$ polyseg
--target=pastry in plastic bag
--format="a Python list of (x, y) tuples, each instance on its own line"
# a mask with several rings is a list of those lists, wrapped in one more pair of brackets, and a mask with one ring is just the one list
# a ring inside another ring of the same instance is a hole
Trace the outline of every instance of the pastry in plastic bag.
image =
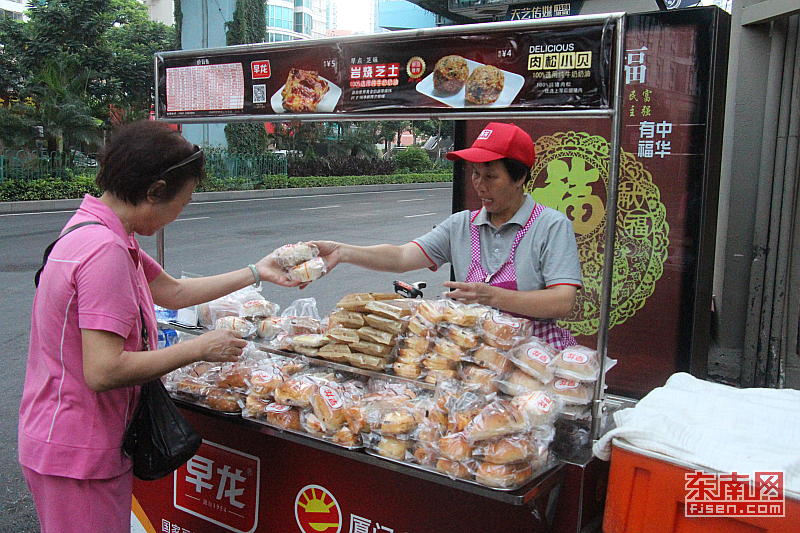
[(560, 410), (559, 402), (545, 392), (541, 391), (538, 391), (516, 397), (512, 400), (512, 404), (519, 409), (529, 426), (533, 427), (551, 424)]
[(338, 309), (328, 314), (328, 325), (330, 328), (337, 327), (342, 327), (352, 329), (357, 329), (365, 325), (365, 321), (364, 317), (361, 313), (354, 311), (349, 311), (345, 309)]
[(265, 299), (257, 299), (244, 302), (240, 310), (240, 316), (244, 318), (266, 318), (276, 316), (280, 310), (280, 306)]
[(371, 327), (386, 332), (393, 335), (397, 335), (405, 331), (407, 327), (407, 321), (402, 319), (394, 319), (371, 313), (364, 316), (364, 321)]
[(531, 337), (528, 341), (514, 348), (508, 352), (509, 357), (521, 370), (545, 383), (549, 382), (554, 378), (556, 367), (555, 361), (558, 354), (552, 346), (544, 341), (535, 337)]
[(452, 300), (447, 299), (440, 302), (444, 309), (443, 318), (444, 322), (466, 327), (475, 327), (479, 318), (485, 313), (491, 309), (487, 307), (479, 304), (465, 304)]
[(264, 408), (267, 422), (274, 426), (286, 429), (299, 431), (302, 427), (301, 422), (300, 412), (297, 407), (293, 407), (288, 405), (273, 403)]
[(468, 465), (461, 462), (448, 460), (449, 459), (441, 458), (437, 460), (435, 469), (453, 479), (470, 479), (472, 476), (471, 470)]
[(471, 361), (480, 366), (493, 371), (497, 374), (502, 374), (510, 370), (512, 366), (511, 362), (507, 357), (505, 352), (494, 347), (483, 344), (478, 347), (471, 355)]
[(466, 386), (473, 387), (477, 390), (486, 395), (494, 393), (498, 390), (495, 381), (497, 375), (494, 371), (475, 365), (465, 365), (462, 371), (461, 376), (463, 381)]
[(421, 365), (414, 363), (405, 362), (399, 359), (392, 364), (395, 375), (408, 379), (417, 379), (421, 376), (423, 369)]
[(283, 318), (275, 317), (271, 317), (258, 321), (256, 324), (256, 332), (259, 337), (268, 340), (274, 339), (277, 335), (283, 331)]
[(328, 270), (327, 265), (324, 259), (320, 257), (318, 257), (292, 267), (288, 269), (287, 276), (290, 281), (309, 282), (315, 281), (325, 275)]
[(523, 432), (529, 428), (522, 413), (511, 401), (498, 399), (483, 408), (479, 414), (466, 426), (464, 433), (471, 442), (489, 439), (506, 435)]
[(437, 443), (438, 450), (443, 457), (452, 461), (463, 461), (472, 458), (472, 448), (463, 432), (459, 432), (446, 435), (440, 438)]
[(346, 362), (348, 357), (352, 352), (347, 344), (332, 342), (319, 348), (317, 355), (322, 358), (336, 362)]
[(345, 424), (345, 404), (340, 389), (335, 384), (325, 385), (323, 384), (316, 387), (311, 397), (311, 407), (313, 412), (320, 421), (323, 427), (326, 432), (333, 432), (337, 430)]
[(528, 319), (514, 317), (496, 310), (491, 310), (481, 316), (477, 323), (477, 329), (488, 345), (504, 350), (509, 350), (513, 347), (525, 341), (531, 336), (532, 324)]
[(244, 319), (237, 316), (226, 316), (217, 319), (214, 325), (214, 329), (226, 329), (235, 331), (241, 333), (244, 338), (252, 334), (254, 329), (251, 323)]
[(558, 378), (548, 385), (547, 392), (561, 399), (567, 405), (585, 405), (591, 403), (594, 392), (593, 383), (588, 383), (580, 382), (570, 379)]
[(596, 381), (599, 376), (600, 367), (599, 358), (597, 351), (584, 346), (571, 346), (562, 350), (555, 359), (555, 374), (557, 377), (581, 381)]
[(298, 243), (285, 245), (273, 251), (271, 255), (279, 265), (281, 265), (284, 269), (288, 269), (317, 257), (319, 256), (319, 251), (315, 245), (304, 242), (298, 242)]
[(480, 483), (491, 487), (502, 488), (516, 487), (522, 484), (532, 476), (533, 470), (531, 463), (526, 462), (507, 464), (496, 464), (484, 461), (479, 463), (478, 467), (475, 473), (475, 480)]
[(313, 394), (315, 385), (313, 380), (302, 377), (287, 379), (285, 382), (274, 389), (273, 395), (277, 403), (305, 408), (311, 406), (311, 395)]

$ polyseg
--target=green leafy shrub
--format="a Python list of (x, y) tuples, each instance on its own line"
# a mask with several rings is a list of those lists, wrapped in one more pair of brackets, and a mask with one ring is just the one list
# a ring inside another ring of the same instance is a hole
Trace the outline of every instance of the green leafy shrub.
[(323, 158), (289, 158), (287, 172), (290, 177), (311, 176), (364, 176), (386, 174), (391, 174), (395, 169), (395, 162), (388, 160), (355, 156), (330, 156)]
[(86, 194), (97, 196), (101, 194), (94, 182), (94, 178), (90, 176), (80, 176), (70, 179), (50, 179), (16, 180), (8, 179), (0, 183), (0, 201), (15, 201), (81, 198)]
[(423, 172), (430, 169), (432, 165), (429, 157), (424, 149), (412, 146), (396, 153), (393, 158), (398, 170), (406, 170), (412, 172)]

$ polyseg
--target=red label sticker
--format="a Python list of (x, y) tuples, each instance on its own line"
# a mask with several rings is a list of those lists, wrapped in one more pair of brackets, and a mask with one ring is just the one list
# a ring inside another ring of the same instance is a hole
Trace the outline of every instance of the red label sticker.
[(298, 526), (303, 533), (340, 533), (342, 524), (342, 514), (338, 503), (331, 493), (323, 487), (316, 485), (308, 485), (299, 491), (295, 503), (295, 515)]
[(237, 533), (250, 533), (256, 529), (258, 518), (260, 479), (260, 458), (204, 440), (202, 445), (196, 455), (174, 473), (174, 507), (188, 513)]
[(554, 389), (559, 390), (574, 390), (579, 388), (579, 383), (573, 380), (559, 379), (554, 382)]
[(569, 351), (565, 350), (562, 354), (562, 359), (566, 362), (572, 362), (578, 364), (585, 364), (589, 362), (589, 357), (585, 353), (581, 352), (573, 351)]
[(251, 71), (253, 79), (267, 78), (271, 77), (270, 60), (251, 61)]

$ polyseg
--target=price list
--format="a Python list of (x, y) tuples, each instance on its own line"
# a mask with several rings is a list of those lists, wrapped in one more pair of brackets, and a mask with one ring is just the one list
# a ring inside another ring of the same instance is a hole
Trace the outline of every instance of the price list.
[(244, 106), (244, 79), (242, 63), (229, 63), (227, 64), (201, 65), (170, 68), (166, 69), (166, 92), (167, 114), (194, 111), (242, 110)]

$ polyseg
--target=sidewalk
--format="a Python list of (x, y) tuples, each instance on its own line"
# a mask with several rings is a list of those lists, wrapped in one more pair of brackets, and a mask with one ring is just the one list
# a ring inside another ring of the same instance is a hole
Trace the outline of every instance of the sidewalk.
[[(368, 185), (333, 187), (322, 187), (279, 189), (239, 191), (209, 192), (197, 192), (193, 194), (193, 203), (199, 203), (213, 201), (254, 199), (314, 195), (328, 195), (370, 192), (379, 192), (389, 190), (412, 190), (438, 188), (452, 188), (452, 184), (448, 182), (438, 182), (434, 183), (415, 183)], [(59, 200), (24, 201), (14, 202), (0, 202), (0, 214), (9, 214), (56, 211), (69, 211), (77, 209), (83, 199), (65, 199)]]

